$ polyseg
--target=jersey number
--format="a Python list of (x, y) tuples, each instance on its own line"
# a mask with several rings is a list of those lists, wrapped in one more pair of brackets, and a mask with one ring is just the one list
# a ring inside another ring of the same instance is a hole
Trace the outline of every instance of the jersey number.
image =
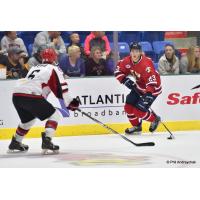
[(156, 80), (156, 79), (155, 75), (153, 75), (149, 77), (149, 82), (155, 82)]
[(28, 79), (33, 79), (35, 77), (35, 73), (37, 73), (41, 71), (39, 70), (35, 70), (33, 71), (32, 71), (30, 75), (29, 74)]

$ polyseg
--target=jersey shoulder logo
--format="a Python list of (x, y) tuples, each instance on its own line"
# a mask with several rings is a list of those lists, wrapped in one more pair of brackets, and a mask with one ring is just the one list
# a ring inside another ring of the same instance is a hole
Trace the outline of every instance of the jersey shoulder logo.
[(146, 67), (146, 72), (150, 73), (151, 71), (151, 67)]
[(132, 68), (131, 67), (131, 65), (128, 64), (124, 66), (127, 68), (128, 69)]

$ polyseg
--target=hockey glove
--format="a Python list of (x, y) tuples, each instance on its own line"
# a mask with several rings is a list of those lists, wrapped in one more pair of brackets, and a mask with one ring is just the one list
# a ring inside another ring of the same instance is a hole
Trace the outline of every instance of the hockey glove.
[(123, 84), (128, 88), (131, 90), (134, 89), (135, 85), (134, 81), (132, 81), (132, 80), (128, 78), (124, 78), (122, 81), (122, 85)]
[(147, 93), (143, 95), (139, 101), (137, 102), (136, 107), (142, 111), (145, 112), (147, 112), (150, 107), (154, 101), (156, 97), (154, 96), (149, 92), (147, 92)]
[(68, 109), (72, 111), (74, 111), (78, 108), (80, 103), (77, 99), (73, 98), (73, 100), (72, 100), (67, 108)]

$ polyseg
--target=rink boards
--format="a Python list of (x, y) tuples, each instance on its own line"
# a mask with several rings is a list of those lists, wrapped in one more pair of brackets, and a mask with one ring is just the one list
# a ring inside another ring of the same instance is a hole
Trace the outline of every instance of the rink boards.
[[(119, 132), (123, 132), (125, 128), (130, 127), (125, 113), (123, 107), (127, 95), (129, 90), (117, 82), (114, 77), (100, 77), (98, 78), (80, 78), (68, 79), (69, 89), (70, 95), (73, 97), (78, 97), (81, 102), (81, 109), (102, 122), (107, 124)], [(200, 124), (199, 118), (200, 108), (200, 90), (191, 90), (192, 87), (200, 84), (200, 80), (198, 75), (181, 75), (177, 76), (161, 76), (163, 90), (162, 94), (157, 98), (152, 107), (155, 112), (162, 117), (162, 119), (169, 127), (172, 131), (183, 130), (200, 130)], [(19, 122), (18, 116), (12, 104), (12, 90), (16, 83), (16, 80), (5, 80), (0, 82), (0, 139), (7, 139), (11, 137)], [(106, 134), (108, 131), (84, 116), (77, 112), (70, 112), (70, 117), (61, 118), (57, 132), (57, 136), (77, 135)], [(27, 136), (28, 137), (39, 137), (45, 123), (45, 121), (41, 122), (38, 120)], [(48, 99), (55, 107), (61, 107), (59, 101), (51, 94)], [(144, 123), (144, 132), (148, 131), (149, 123)], [(164, 130), (161, 124), (158, 130), (160, 132), (164, 131)]]

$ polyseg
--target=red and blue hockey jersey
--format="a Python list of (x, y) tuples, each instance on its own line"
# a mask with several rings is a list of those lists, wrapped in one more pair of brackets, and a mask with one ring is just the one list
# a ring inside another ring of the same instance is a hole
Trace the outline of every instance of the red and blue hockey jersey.
[(132, 63), (131, 56), (127, 56), (122, 60), (118, 61), (117, 68), (115, 72), (115, 76), (117, 80), (121, 83), (122, 83), (123, 79), (126, 77), (130, 75), (134, 77), (136, 84), (136, 88), (143, 94), (150, 92), (155, 96), (159, 95), (162, 91), (160, 75), (159, 74), (155, 69), (153, 63), (151, 59), (145, 56), (141, 56), (140, 60), (136, 63)]

